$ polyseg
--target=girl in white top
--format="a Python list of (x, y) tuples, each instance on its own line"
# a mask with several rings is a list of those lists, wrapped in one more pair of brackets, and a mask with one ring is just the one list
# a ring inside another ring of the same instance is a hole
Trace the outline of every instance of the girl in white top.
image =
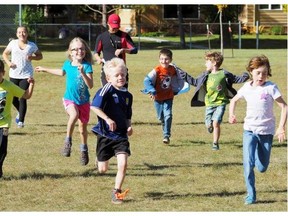
[[(16, 36), (19, 39), (11, 40), (3, 52), (3, 58), (6, 63), (9, 67), (9, 73), (10, 81), (17, 85), (21, 88), (25, 90), (29, 87), (29, 82), (28, 84), (27, 79), (33, 77), (33, 69), (31, 61), (34, 60), (41, 60), (43, 57), (41, 52), (35, 43), (28, 41), (28, 31), (26, 27), (21, 26), (17, 28)], [(19, 128), (24, 127), (24, 121), (27, 109), (27, 103), (26, 99), (14, 97), (13, 104), (17, 110), (18, 114), (16, 118), (16, 122)], [(11, 53), (11, 60), (9, 57)]]
[[(229, 123), (236, 123), (236, 117), (234, 111), (236, 106), (236, 102), (243, 97), (247, 101), (246, 115), (244, 122), (243, 145), (243, 157), (244, 175), (246, 184), (247, 192), (248, 193), (244, 204), (252, 204), (256, 202), (256, 194), (254, 168), (255, 166), (261, 172), (265, 172), (267, 169), (269, 164), (273, 139), (274, 133), (278, 138), (279, 142), (283, 142), (285, 139), (285, 129), (287, 118), (287, 106), (276, 84), (268, 81), (268, 76), (272, 76), (269, 60), (266, 56), (263, 55), (252, 58), (249, 62), (247, 69), (250, 73), (252, 77), (251, 81), (245, 83), (243, 87), (239, 89), (237, 95), (230, 101), (229, 114)], [(279, 125), (275, 134), (275, 118), (273, 112), (273, 107), (274, 101), (278, 104), (281, 110)]]

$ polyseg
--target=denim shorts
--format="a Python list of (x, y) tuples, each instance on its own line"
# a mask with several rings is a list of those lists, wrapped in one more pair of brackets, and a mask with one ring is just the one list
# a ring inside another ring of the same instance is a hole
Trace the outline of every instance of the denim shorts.
[(224, 113), (226, 108), (226, 104), (222, 105), (216, 106), (211, 107), (213, 106), (206, 107), (205, 120), (205, 122), (206, 126), (210, 126), (212, 122), (213, 121), (218, 122), (220, 124), (222, 121)]

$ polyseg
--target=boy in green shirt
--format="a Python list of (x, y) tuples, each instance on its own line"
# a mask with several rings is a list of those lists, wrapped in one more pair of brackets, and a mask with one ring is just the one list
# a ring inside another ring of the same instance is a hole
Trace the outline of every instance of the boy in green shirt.
[(212, 150), (219, 150), (219, 146), (218, 142), (220, 137), (220, 126), (225, 110), (226, 106), (229, 102), (229, 99), (236, 95), (237, 92), (232, 86), (233, 83), (242, 83), (249, 79), (249, 74), (245, 71), (241, 76), (237, 76), (221, 68), (220, 67), (224, 59), (222, 54), (219, 52), (206, 52), (204, 57), (205, 61), (206, 70), (196, 78), (194, 78), (187, 73), (178, 68), (177, 68), (181, 78), (190, 84), (196, 87), (193, 95), (191, 101), (191, 106), (206, 106), (205, 120), (205, 124), (207, 128), (209, 133), (213, 133), (213, 139)]
[(3, 168), (3, 163), (7, 154), (8, 136), (9, 128), (11, 124), (11, 110), (13, 98), (14, 97), (22, 98), (27, 99), (31, 98), (33, 92), (34, 84), (34, 79), (32, 78), (28, 78), (27, 80), (29, 84), (29, 88), (26, 91), (22, 89), (13, 83), (5, 79), (4, 78), (5, 72), (4, 68), (4, 64), (2, 60), (0, 60), (0, 178), (2, 177), (3, 173), (2, 166)]

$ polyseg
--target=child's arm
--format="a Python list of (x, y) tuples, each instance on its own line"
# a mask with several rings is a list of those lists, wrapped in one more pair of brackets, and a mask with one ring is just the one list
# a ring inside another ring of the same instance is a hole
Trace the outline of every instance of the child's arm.
[(81, 63), (78, 67), (78, 69), (80, 72), (85, 83), (90, 89), (93, 88), (93, 77), (92, 73), (90, 73), (86, 74), (83, 69), (83, 65)]
[(191, 85), (196, 86), (197, 86), (197, 81), (198, 83), (197, 77), (196, 79), (191, 76), (186, 72), (184, 71), (174, 64), (175, 65), (173, 65), (180, 76), (181, 78), (182, 79)]
[(35, 60), (39, 60), (43, 59), (43, 56), (41, 51), (39, 50), (37, 50), (34, 54), (30, 55), (27, 56), (27, 60), (30, 61)]
[(156, 77), (157, 75), (155, 70), (153, 69), (144, 79), (143, 83), (144, 85), (144, 90), (141, 91), (145, 94), (153, 95), (154, 96), (156, 95), (156, 91), (155, 87)]
[(233, 82), (229, 84), (233, 85), (231, 84), (234, 83), (243, 83), (249, 79), (250, 77), (248, 72), (244, 72), (243, 74), (238, 76), (226, 71), (226, 74), (224, 75), (228, 76), (228, 82), (231, 81), (229, 82)]
[(276, 131), (276, 134), (274, 135), (278, 136), (278, 140), (280, 143), (284, 141), (286, 139), (285, 132), (285, 128), (287, 120), (287, 105), (282, 97), (280, 96), (275, 100), (278, 105), (280, 106), (281, 110), (280, 120), (279, 125)]
[(127, 119), (127, 135), (130, 136), (133, 134), (133, 130), (131, 124), (131, 119)]
[(39, 66), (37, 66), (36, 68), (35, 66), (35, 71), (38, 72), (42, 72), (40, 71), (45, 72), (52, 74), (60, 76), (64, 76), (66, 73), (61, 69), (55, 69), (47, 68)]
[(105, 114), (102, 110), (102, 109), (99, 108), (94, 106), (91, 106), (90, 109), (98, 116), (104, 120), (105, 120), (108, 125), (110, 130), (113, 131), (117, 130), (116, 129), (116, 123)]
[(230, 100), (229, 111), (229, 123), (233, 124), (237, 122), (236, 116), (235, 114), (235, 110), (237, 102), (240, 98), (238, 94), (236, 95)]
[(33, 78), (28, 78), (27, 80), (29, 84), (29, 87), (28, 88), (23, 95), (22, 98), (26, 99), (30, 99), (31, 98), (33, 93), (34, 85), (35, 82)]
[(10, 61), (9, 56), (11, 53), (11, 51), (6, 47), (4, 51), (3, 52), (2, 56), (4, 61), (5, 61), (9, 68), (15, 68), (17, 67), (14, 63)]

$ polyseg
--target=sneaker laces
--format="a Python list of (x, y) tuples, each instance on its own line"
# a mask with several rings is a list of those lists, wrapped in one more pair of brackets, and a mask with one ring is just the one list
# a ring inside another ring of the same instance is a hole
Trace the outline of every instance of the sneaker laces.
[(116, 199), (118, 199), (123, 200), (129, 191), (129, 189), (126, 189), (124, 192), (120, 193), (121, 192), (116, 192), (115, 195)]

